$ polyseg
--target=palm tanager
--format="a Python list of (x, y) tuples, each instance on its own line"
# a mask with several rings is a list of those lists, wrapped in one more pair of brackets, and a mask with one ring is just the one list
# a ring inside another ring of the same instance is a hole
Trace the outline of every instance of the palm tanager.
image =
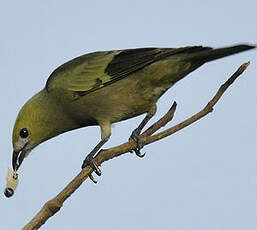
[(133, 131), (130, 138), (137, 142), (136, 154), (142, 156), (139, 150), (142, 146), (139, 135), (148, 120), (155, 114), (157, 101), (170, 87), (190, 73), (207, 62), (254, 48), (254, 46), (243, 44), (229, 47), (214, 49), (210, 47), (194, 46), (178, 48), (143, 48), (96, 52), (90, 53), (76, 58), (62, 65), (52, 72), (43, 89), (26, 102), (19, 112), (14, 126), (12, 139), (13, 147), (12, 165), (15, 175), (23, 160), (34, 147), (47, 140), (65, 132), (87, 126), (99, 125), (101, 129), (101, 140), (87, 156), (82, 164), (82, 168), (88, 165), (100, 176), (102, 172), (93, 160), (100, 148), (109, 140), (111, 133), (111, 124), (146, 113), (145, 117), (137, 129)]

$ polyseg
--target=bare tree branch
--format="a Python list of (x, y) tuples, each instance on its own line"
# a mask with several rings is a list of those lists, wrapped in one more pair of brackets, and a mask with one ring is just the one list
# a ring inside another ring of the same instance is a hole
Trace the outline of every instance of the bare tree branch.
[[(209, 113), (213, 111), (213, 108), (223, 94), (232, 83), (243, 73), (245, 69), (249, 66), (250, 62), (248, 62), (241, 65), (238, 69), (219, 89), (213, 98), (209, 102), (202, 110), (191, 117), (180, 123), (166, 130), (153, 135), (151, 135), (172, 120), (174, 114), (176, 109), (176, 102), (174, 102), (172, 106), (168, 112), (162, 118), (141, 134), (142, 139), (142, 143), (145, 145), (155, 142), (176, 132), (195, 122), (205, 116)], [(33, 230), (38, 229), (52, 216), (59, 211), (63, 204), (66, 199), (72, 195), (76, 190), (89, 176), (92, 172), (92, 169), (89, 167), (85, 167), (59, 194), (55, 197), (47, 202), (31, 221), (22, 229), (25, 230)], [(106, 161), (119, 156), (127, 152), (131, 151), (137, 147), (135, 141), (130, 141), (115, 147), (105, 150), (100, 151), (100, 153), (96, 156), (95, 161), (99, 165)]]

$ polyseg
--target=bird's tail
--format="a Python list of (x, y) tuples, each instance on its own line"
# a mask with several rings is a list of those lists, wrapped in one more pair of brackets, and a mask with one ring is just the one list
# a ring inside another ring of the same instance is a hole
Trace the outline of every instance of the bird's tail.
[(253, 45), (249, 45), (243, 44), (241, 45), (239, 45), (228, 47), (214, 49), (210, 48), (206, 48), (201, 51), (201, 50), (194, 52), (193, 52), (189, 55), (186, 57), (191, 61), (193, 61), (203, 63), (211, 61), (217, 59), (227, 56), (255, 48), (257, 47)]

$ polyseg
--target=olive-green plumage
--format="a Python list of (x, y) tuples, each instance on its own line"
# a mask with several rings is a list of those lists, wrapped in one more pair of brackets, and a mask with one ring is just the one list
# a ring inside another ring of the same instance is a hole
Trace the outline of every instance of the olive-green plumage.
[(64, 64), (58, 68), (52, 73), (47, 81), (45, 88), (34, 96), (23, 106), (18, 115), (13, 131), (13, 145), (14, 149), (13, 158), (13, 164), (14, 170), (17, 170), (23, 159), (27, 155), (29, 151), (42, 142), (59, 134), (82, 127), (93, 125), (100, 125), (101, 128), (102, 140), (108, 140), (111, 133), (111, 123), (117, 122), (123, 120), (145, 113), (149, 113), (155, 106), (158, 99), (175, 83), (197, 68), (209, 61), (243, 51), (254, 48), (254, 46), (244, 45), (239, 45), (232, 47), (216, 49), (198, 46), (174, 49), (170, 48), (147, 48), (90, 53), (74, 59)]

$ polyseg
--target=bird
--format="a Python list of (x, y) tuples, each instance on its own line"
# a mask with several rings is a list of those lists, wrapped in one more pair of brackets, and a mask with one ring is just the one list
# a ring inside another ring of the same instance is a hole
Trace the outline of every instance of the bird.
[[(12, 142), (13, 146), (12, 165), (14, 172), (17, 172), (23, 161), (36, 146), (56, 136), (75, 129), (90, 126), (100, 126), (101, 132), (101, 138), (97, 144), (87, 156), (83, 162), (82, 167), (90, 166), (97, 175), (101, 176), (101, 171), (94, 158), (102, 147), (109, 139), (111, 135), (111, 124), (141, 115), (146, 114), (143, 120), (130, 136), (130, 140), (136, 141), (137, 145), (135, 152), (139, 157), (144, 157), (139, 150), (143, 147), (140, 138), (140, 133), (146, 124), (156, 114), (156, 103), (161, 96), (178, 81), (207, 62), (237, 53), (255, 48), (254, 45), (241, 44), (222, 48), (215, 48), (199, 46), (190, 46), (178, 48), (153, 48), (155, 47), (93, 52), (77, 57), (65, 63), (53, 71), (47, 80), (44, 88), (25, 103), (19, 112), (13, 128)], [(90, 179), (96, 182), (91, 174)]]

